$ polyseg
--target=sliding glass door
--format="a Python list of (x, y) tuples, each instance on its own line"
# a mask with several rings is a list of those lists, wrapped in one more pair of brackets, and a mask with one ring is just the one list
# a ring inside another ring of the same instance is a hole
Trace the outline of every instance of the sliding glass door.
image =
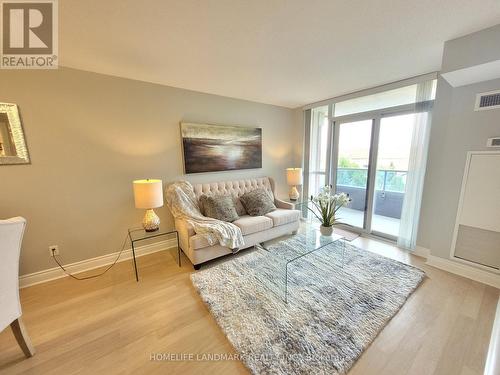
[(339, 217), (341, 222), (367, 233), (372, 233), (395, 240), (399, 234), (402, 211), (405, 195), (412, 139), (418, 113), (404, 113), (402, 114), (381, 115), (368, 118), (359, 117), (355, 120), (339, 120), (333, 123), (333, 148), (332, 179), (335, 183), (336, 192), (348, 193), (352, 200), (351, 204), (339, 210)]
[(416, 114), (411, 112), (410, 114), (398, 115), (381, 118), (379, 130), (377, 153), (376, 176), (371, 225), (371, 231), (394, 237), (398, 236), (400, 227), (401, 217), (406, 187), (412, 137)]
[(369, 119), (359, 121), (338, 123), (335, 134), (337, 139), (335, 143), (336, 157), (336, 169), (335, 173), (336, 191), (338, 193), (343, 192), (351, 196), (352, 202), (349, 207), (343, 207), (339, 212), (339, 217), (342, 222), (359, 228), (365, 228), (365, 219), (367, 208), (368, 176), (368, 169), (370, 161), (370, 155), (371, 141), (373, 126), (373, 119)]
[(308, 137), (306, 141), (309, 165), (305, 165), (307, 182), (304, 188), (307, 195), (315, 195), (323, 185), (332, 185), (336, 191), (349, 194), (352, 200), (351, 204), (339, 210), (339, 219), (352, 229), (365, 233), (371, 233), (398, 241), (399, 246), (410, 248), (415, 247), (426, 162), (430, 117), (436, 90), (436, 79), (408, 81), (408, 85), (375, 92), (364, 96), (348, 95), (342, 100), (333, 100), (328, 104), (312, 108), (307, 114)]

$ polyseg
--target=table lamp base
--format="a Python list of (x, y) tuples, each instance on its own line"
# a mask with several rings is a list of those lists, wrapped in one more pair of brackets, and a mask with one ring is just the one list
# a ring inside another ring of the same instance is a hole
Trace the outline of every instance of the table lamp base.
[(160, 219), (154, 211), (153, 209), (147, 209), (146, 212), (142, 222), (143, 227), (146, 232), (153, 232), (158, 230), (160, 225)]

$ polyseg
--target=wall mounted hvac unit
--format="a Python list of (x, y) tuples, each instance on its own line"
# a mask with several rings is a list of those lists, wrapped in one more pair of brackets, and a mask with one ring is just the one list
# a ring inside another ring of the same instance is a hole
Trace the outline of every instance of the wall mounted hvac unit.
[(500, 272), (500, 152), (492, 151), (475, 151), (468, 154), (462, 187), (451, 252), (452, 259), (456, 259), (498, 273)]
[(478, 111), (485, 110), (496, 109), (500, 108), (500, 90), (488, 92), (480, 93), (476, 95), (475, 109), (473, 110)]

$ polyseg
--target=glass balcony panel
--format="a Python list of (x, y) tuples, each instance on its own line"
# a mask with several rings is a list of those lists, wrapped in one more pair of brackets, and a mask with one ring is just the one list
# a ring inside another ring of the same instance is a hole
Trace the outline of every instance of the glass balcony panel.
[[(364, 213), (366, 206), (366, 201), (368, 177), (368, 169), (371, 139), (372, 126), (373, 122), (372, 120), (359, 121), (340, 124), (339, 133), (338, 159), (336, 183), (336, 193), (344, 192), (351, 197), (352, 201), (349, 207), (343, 207), (338, 212), (339, 221), (360, 228), (364, 228)], [(358, 210), (362, 214), (357, 214)]]
[[(401, 213), (404, 199), (409, 158), (413, 128), (415, 121), (415, 114), (408, 114), (382, 118), (380, 124), (380, 130), (375, 187), (373, 216), (372, 219), (372, 230), (377, 232), (394, 236), (398, 236), (399, 232)], [(397, 142), (393, 141), (397, 138)]]

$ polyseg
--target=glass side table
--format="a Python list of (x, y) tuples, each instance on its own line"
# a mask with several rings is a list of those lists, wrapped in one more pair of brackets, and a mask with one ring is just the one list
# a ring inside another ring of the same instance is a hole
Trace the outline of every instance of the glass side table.
[(134, 267), (136, 279), (137, 283), (139, 280), (138, 275), (138, 271), (136, 261), (135, 249), (136, 243), (164, 236), (175, 234), (176, 239), (177, 243), (178, 261), (179, 268), (181, 266), (181, 262), (179, 240), (179, 236), (177, 230), (168, 231), (160, 229), (156, 231), (152, 232), (147, 232), (142, 228), (129, 228), (128, 231), (128, 235), (130, 239), (132, 247), (132, 251)]
[(279, 200), (292, 204), (294, 207), (294, 209), (299, 209), (295, 207), (302, 205), (309, 200), (308, 199), (301, 196), (299, 199), (295, 200), (293, 200), (288, 197), (279, 198)]
[(307, 218), (309, 214), (307, 207), (308, 207), (310, 200), (306, 198), (301, 196), (300, 198), (296, 200), (292, 200), (287, 197), (285, 198), (281, 198), (279, 199), (287, 203), (292, 204), (293, 208), (293, 209), (301, 211), (301, 221), (306, 221)]

